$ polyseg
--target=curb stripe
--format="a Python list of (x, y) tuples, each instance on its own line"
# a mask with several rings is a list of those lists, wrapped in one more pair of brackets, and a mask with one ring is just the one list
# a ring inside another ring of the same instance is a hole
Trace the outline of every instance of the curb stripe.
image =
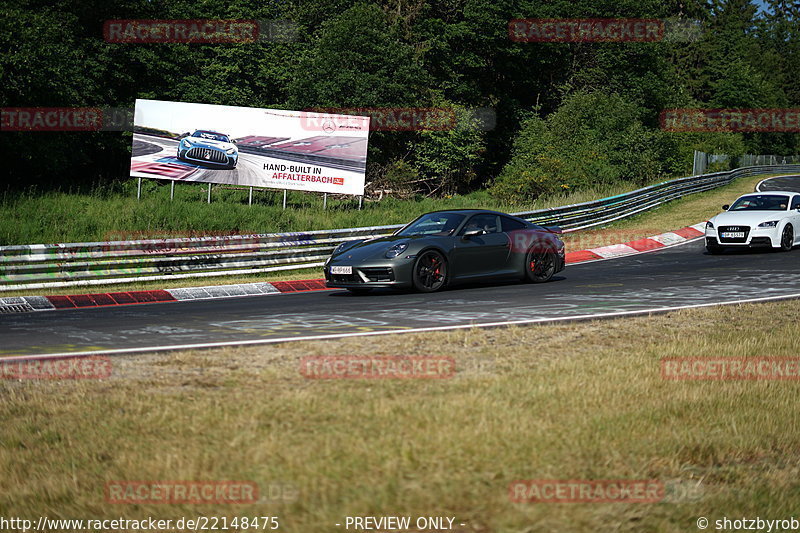
[(593, 260), (602, 259), (602, 257), (588, 250), (582, 250), (580, 251), (567, 252), (565, 256), (567, 265), (568, 264), (578, 263)]

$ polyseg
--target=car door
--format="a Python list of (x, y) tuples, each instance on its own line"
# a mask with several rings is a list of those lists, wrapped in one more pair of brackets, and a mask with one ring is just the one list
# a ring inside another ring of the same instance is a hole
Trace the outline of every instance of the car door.
[[(452, 262), (455, 278), (462, 278), (477, 277), (494, 273), (505, 269), (510, 255), (511, 243), (507, 234), (502, 231), (499, 215), (491, 213), (480, 213), (472, 216), (464, 225), (456, 237), (452, 254), (454, 258)], [(467, 237), (463, 234), (476, 229), (484, 230), (484, 234)]]
[(794, 240), (795, 244), (800, 243), (800, 195), (794, 195), (791, 200), (790, 209), (789, 213), (794, 232)]

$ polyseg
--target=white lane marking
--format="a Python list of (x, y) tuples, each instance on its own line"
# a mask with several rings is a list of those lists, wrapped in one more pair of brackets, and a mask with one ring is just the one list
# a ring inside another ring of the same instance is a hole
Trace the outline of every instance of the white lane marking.
[(626, 244), (616, 244), (602, 247), (589, 249), (588, 251), (598, 255), (603, 258), (612, 258), (622, 256), (635, 254), (639, 251)]
[(690, 226), (690, 227), (705, 234), (705, 230), (706, 222), (701, 222)]
[(448, 326), (439, 326), (396, 330), (287, 337), (270, 339), (260, 339), (174, 345), (168, 345), (120, 349), (21, 355), (20, 356), (0, 357), (0, 361), (78, 357), (93, 355), (108, 355), (210, 348), (232, 346), (262, 345), (289, 342), (310, 341), (398, 334), (421, 333), (476, 328), (503, 327), (519, 325), (580, 321), (642, 315), (706, 307), (735, 305), (795, 299), (800, 299), (800, 292), (786, 295), (729, 301), (666, 307), (661, 307), (638, 310), (562, 317), (541, 318), (512, 321), (505, 321), (482, 324), (467, 324)]
[(655, 236), (649, 238), (666, 246), (674, 244), (685, 242), (686, 238), (672, 232), (668, 232)]

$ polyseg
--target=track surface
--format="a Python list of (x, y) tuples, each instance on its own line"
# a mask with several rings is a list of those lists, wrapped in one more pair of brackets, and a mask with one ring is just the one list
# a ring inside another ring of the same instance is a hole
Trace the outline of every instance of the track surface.
[(430, 327), (474, 325), (510, 321), (563, 318), (736, 301), (755, 298), (800, 295), (800, 249), (787, 253), (741, 251), (715, 256), (705, 254), (702, 239), (679, 246), (636, 256), (572, 265), (547, 284), (515, 284), (471, 286), (427, 295), (377, 291), (369, 296), (354, 296), (339, 290), (212, 300), (7, 315), (0, 315), (1, 356), (157, 348), (207, 343), (269, 342), (311, 337), (397, 331)]
[(768, 178), (758, 183), (756, 189), (758, 191), (785, 191), (800, 192), (800, 176), (779, 176), (781, 177)]

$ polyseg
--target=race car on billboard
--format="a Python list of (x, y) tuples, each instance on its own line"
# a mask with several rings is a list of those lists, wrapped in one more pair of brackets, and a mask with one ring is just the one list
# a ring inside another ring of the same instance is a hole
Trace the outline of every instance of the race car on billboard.
[(559, 237), (560, 229), (537, 226), (522, 219), (499, 212), (483, 210), (447, 210), (424, 214), (389, 236), (369, 239), (352, 240), (339, 244), (323, 267), (327, 287), (344, 288), (354, 293), (365, 293), (376, 287), (411, 288), (423, 292), (432, 292), (457, 283), (507, 279), (522, 279), (532, 282), (546, 282), (565, 267), (564, 244)]
[(706, 224), (705, 232), (706, 246), (709, 253), (715, 254), (720, 253), (727, 249), (760, 247), (788, 251), (795, 245), (800, 243), (800, 194), (795, 192), (771, 191), (767, 193), (753, 193), (741, 196), (731, 205), (721, 206), (725, 211), (710, 219)]
[(198, 130), (180, 140), (177, 151), (177, 156), (179, 160), (211, 165), (219, 165), (231, 169), (236, 167), (238, 160), (238, 150), (236, 146), (230, 139), (228, 135), (208, 130)]

